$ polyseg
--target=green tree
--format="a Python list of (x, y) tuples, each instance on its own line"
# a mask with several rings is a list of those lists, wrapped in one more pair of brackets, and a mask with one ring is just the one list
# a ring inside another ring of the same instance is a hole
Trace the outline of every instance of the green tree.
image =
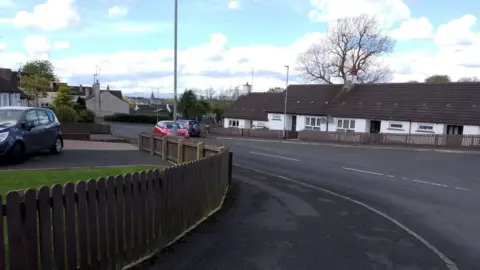
[(33, 61), (29, 61), (24, 65), (20, 68), (22, 75), (26, 76), (35, 75), (46, 79), (50, 81), (54, 81), (56, 78), (53, 65), (50, 61), (46, 60), (31, 60)]
[(192, 90), (185, 90), (185, 92), (181, 95), (179, 103), (179, 110), (185, 118), (189, 118), (190, 116), (194, 115), (196, 110), (197, 110), (197, 98), (194, 91)]
[(209, 102), (205, 100), (198, 100), (196, 106), (197, 107), (196, 110), (197, 115), (195, 116), (202, 116), (207, 114), (211, 112), (212, 110), (211, 106)]
[(279, 87), (271, 87), (273, 88), (269, 88), (267, 92), (282, 92), (286, 89)]
[(35, 102), (35, 106), (39, 107), (38, 100), (39, 96), (41, 96), (45, 95), (47, 91), (51, 90), (50, 83), (51, 81), (46, 78), (36, 75), (29, 75), (27, 76), (22, 76), (21, 79), (21, 86), (26, 94), (34, 98)]
[(448, 75), (433, 75), (429, 77), (428, 76), (425, 80), (425, 83), (447, 83), (452, 81)]
[(71, 94), (71, 88), (66, 85), (62, 84), (60, 84), (59, 88), (58, 88), (56, 97), (54, 98), (53, 103), (55, 107), (59, 107), (63, 106), (72, 107), (74, 106), (74, 103), (73, 98)]
[(35, 100), (36, 106), (39, 106), (38, 101), (38, 97), (45, 95), (48, 90), (51, 89), (50, 85), (56, 78), (53, 65), (50, 61), (46, 60), (33, 60), (28, 62), (20, 68), (21, 76), (21, 86), (27, 95), (28, 95), (36, 99)]
[(136, 101), (131, 98), (124, 96), (123, 95), (123, 100), (129, 104), (129, 106), (131, 109), (135, 109), (136, 107)]

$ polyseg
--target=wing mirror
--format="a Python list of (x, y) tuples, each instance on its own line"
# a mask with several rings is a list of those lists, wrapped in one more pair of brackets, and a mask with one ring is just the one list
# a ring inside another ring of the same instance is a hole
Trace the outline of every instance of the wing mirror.
[(29, 131), (36, 126), (31, 122), (25, 122), (23, 123), (22, 124), (22, 128)]

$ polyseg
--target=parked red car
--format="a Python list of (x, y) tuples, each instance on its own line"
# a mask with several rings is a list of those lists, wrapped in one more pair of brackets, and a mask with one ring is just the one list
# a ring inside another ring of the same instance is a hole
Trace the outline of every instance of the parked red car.
[[(172, 121), (159, 121), (155, 126), (153, 132), (154, 134), (158, 134), (163, 136), (172, 134), (175, 123)], [(178, 123), (176, 123), (178, 136), (181, 136), (185, 138), (185, 139), (189, 139), (190, 137), (189, 132), (185, 129), (181, 127)]]

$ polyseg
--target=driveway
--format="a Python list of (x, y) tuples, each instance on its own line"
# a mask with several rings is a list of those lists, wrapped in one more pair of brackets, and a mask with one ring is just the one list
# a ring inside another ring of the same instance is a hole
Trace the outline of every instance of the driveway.
[(35, 155), (31, 157), (25, 162), (21, 164), (9, 165), (4, 165), (0, 166), (0, 170), (21, 169), (59, 168), (72, 167), (112, 166), (129, 165), (163, 165), (170, 166), (171, 164), (163, 161), (159, 156), (151, 156), (145, 152), (140, 152), (137, 147), (131, 144), (123, 143), (115, 143), (84, 141), (70, 141), (66, 140), (64, 149), (59, 155), (53, 155), (47, 152)]

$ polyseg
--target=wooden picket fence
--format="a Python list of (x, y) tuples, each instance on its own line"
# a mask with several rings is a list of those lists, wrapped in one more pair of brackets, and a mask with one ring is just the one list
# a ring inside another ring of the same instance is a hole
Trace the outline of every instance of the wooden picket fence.
[(51, 188), (44, 186), (37, 190), (12, 191), (7, 194), (5, 206), (0, 195), (0, 240), (0, 270), (53, 269), (118, 269), (134, 265), (162, 249), (183, 233), (220, 207), (231, 179), (231, 153), (221, 147), (215, 154), (204, 156), (199, 160), (191, 161), (173, 166), (162, 171), (152, 170), (120, 176), (95, 179), (62, 185), (57, 184)]

